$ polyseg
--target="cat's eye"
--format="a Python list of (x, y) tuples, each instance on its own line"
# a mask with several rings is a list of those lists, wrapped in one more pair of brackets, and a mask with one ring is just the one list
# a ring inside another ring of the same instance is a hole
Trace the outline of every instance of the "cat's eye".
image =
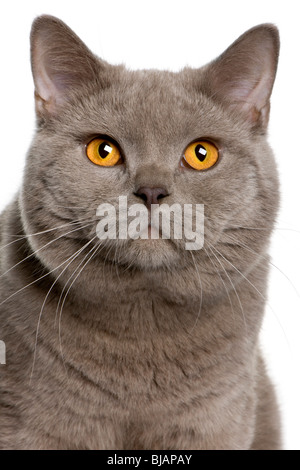
[(122, 159), (120, 151), (116, 145), (108, 139), (102, 138), (95, 138), (87, 145), (86, 150), (87, 157), (95, 164), (101, 166), (109, 167), (114, 166), (122, 162)]
[(188, 145), (184, 153), (184, 163), (187, 163), (191, 167), (196, 170), (206, 170), (215, 165), (219, 157), (219, 152), (216, 146), (212, 143), (208, 141), (202, 140), (200, 141), (196, 141)]

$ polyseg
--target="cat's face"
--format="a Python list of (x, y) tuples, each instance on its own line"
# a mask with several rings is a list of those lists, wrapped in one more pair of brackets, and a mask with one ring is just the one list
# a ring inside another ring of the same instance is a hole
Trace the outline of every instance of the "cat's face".
[[(52, 268), (86, 243), (90, 248), (102, 245), (94, 257), (130, 270), (184, 269), (197, 260), (203, 282), (209, 286), (212, 273), (223, 270), (221, 265), (230, 262), (243, 272), (256, 260), (258, 252), (263, 252), (273, 224), (278, 202), (277, 176), (272, 154), (266, 140), (265, 133), (268, 117), (268, 104), (275, 74), (278, 44), (275, 30), (265, 26), (248, 33), (217, 61), (200, 70), (185, 69), (179, 73), (155, 71), (128, 71), (122, 67), (115, 67), (98, 60), (59, 21), (44, 17), (36, 21), (32, 34), (33, 66), (35, 80), (39, 128), (29, 153), (22, 195), (23, 216), (29, 233), (62, 227), (41, 237), (30, 239), (34, 249), (39, 249), (52, 238), (58, 237), (57, 246), (39, 252), (41, 260)], [(118, 196), (127, 196), (128, 205), (143, 202), (137, 193), (141, 187), (165, 189), (163, 202), (167, 204), (204, 204), (205, 232), (203, 249), (191, 253), (185, 249), (185, 239), (155, 240), (114, 240), (100, 241), (96, 236), (96, 210), (101, 203), (113, 204), (118, 214)], [(201, 171), (189, 167), (182, 161), (185, 150), (191, 142), (204, 139), (212, 143), (218, 148), (218, 160), (211, 168)], [(94, 164), (87, 158), (87, 145), (97, 136), (104, 136), (119, 147), (122, 157), (116, 166), (106, 167)], [(258, 53), (265, 56), (265, 62), (256, 59)], [(66, 225), (79, 221), (78, 225)]]

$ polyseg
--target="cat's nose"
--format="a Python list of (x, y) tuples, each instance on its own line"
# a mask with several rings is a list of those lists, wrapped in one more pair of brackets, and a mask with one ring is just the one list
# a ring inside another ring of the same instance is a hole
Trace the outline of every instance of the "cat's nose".
[(144, 200), (146, 205), (149, 211), (151, 208), (151, 204), (159, 204), (161, 199), (169, 195), (165, 188), (160, 188), (156, 187), (152, 188), (148, 187), (140, 187), (134, 194)]

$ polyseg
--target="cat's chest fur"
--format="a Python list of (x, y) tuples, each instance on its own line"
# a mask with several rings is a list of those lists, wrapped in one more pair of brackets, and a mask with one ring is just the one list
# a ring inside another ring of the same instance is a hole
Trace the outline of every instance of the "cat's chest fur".
[[(256, 401), (253, 386), (257, 358), (251, 347), (246, 347), (230, 333), (217, 330), (212, 334), (196, 325), (192, 331), (183, 327), (181, 332), (170, 329), (169, 334), (159, 332), (156, 326), (160, 322), (144, 319), (153, 312), (145, 308), (135, 312), (135, 303), (127, 306), (144, 326), (115, 334), (79, 318), (75, 307), (66, 306), (61, 321), (60, 339), (53, 326), (55, 322), (55, 309), (46, 308), (44, 319), (41, 324), (34, 369), (28, 394), (30, 414), (24, 420), (39, 428), (39, 433), (53, 435), (59, 441), (72, 448), (100, 448), (103, 437), (103, 422), (114, 430), (110, 436), (112, 447), (123, 448), (157, 448), (161, 447), (160, 427), (164, 427), (163, 423), (175, 433), (176, 429), (183, 428), (174, 441), (165, 442), (164, 447), (184, 447), (184, 433), (197, 436), (198, 445), (204, 448), (225, 448), (229, 447), (247, 448), (253, 438), (253, 423)], [(62, 414), (73, 422), (67, 441), (64, 428), (53, 415), (40, 425), (40, 413), (46, 406), (56, 410), (55, 416)], [(209, 436), (220, 422), (224, 428), (231, 424), (231, 434), (217, 442)], [(120, 308), (120, 314), (125, 315), (129, 312)], [(233, 409), (237, 423), (232, 423)], [(192, 336), (188, 343), (185, 336), (190, 334)], [(246, 428), (241, 435), (241, 425)], [(158, 315), (160, 306), (156, 306)], [(213, 322), (209, 321), (210, 330)], [(247, 417), (246, 423), (241, 422)]]
[[(231, 308), (237, 309), (238, 302), (224, 298), (213, 306), (200, 305), (200, 297), (192, 302), (181, 293), (181, 304), (172, 303), (148, 288), (150, 279), (138, 280), (145, 288), (128, 290), (124, 299), (112, 300), (110, 293), (104, 294), (97, 305), (65, 301), (63, 310), (57, 309), (60, 291), (53, 293), (42, 313), (32, 366), (32, 349), (37, 319), (45, 297), (43, 292), (27, 289), (21, 306), (18, 299), (14, 299), (13, 310), (22, 309), (23, 317), (12, 333), (19, 343), (14, 358), (24, 357), (24, 368), (18, 372), (24, 380), (24, 389), (19, 398), (28, 403), (28, 411), (22, 418), (31, 429), (31, 444), (20, 434), (20, 445), (44, 446), (44, 435), (51, 435), (57, 444), (48, 445), (76, 448), (98, 448), (102, 445), (104, 429), (107, 436), (104, 445), (113, 448), (161, 448), (161, 439), (165, 439), (164, 448), (185, 447), (185, 434), (191, 435), (187, 442), (195, 440), (193, 445), (205, 448), (247, 448), (253, 439), (253, 424), (256, 401), (254, 393), (255, 367), (257, 359), (253, 324), (249, 334), (244, 322), (255, 322), (261, 314), (259, 304), (252, 306), (257, 312), (244, 309), (245, 319), (233, 318), (227, 323), (221, 320)], [(221, 423), (225, 429), (230, 423), (232, 434), (215, 439), (214, 428)], [(66, 437), (64, 426), (56, 419), (60, 414), (72, 421), (72, 429)], [(41, 421), (40, 416), (45, 407), (57, 410), (54, 415)], [(172, 429), (171, 436), (165, 437), (164, 425)], [(112, 278), (111, 267), (107, 266), (103, 272)], [(238, 292), (243, 302), (243, 288)], [(231, 422), (234, 409), (236, 423)], [(33, 375), (29, 384), (29, 369)], [(39, 436), (35, 436), (35, 428), (39, 430)]]

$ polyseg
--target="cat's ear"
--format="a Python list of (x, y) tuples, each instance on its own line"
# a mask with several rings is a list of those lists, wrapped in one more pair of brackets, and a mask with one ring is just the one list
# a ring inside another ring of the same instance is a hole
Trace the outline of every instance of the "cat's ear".
[(37, 114), (44, 117), (48, 115), (55, 115), (63, 104), (68, 101), (73, 92), (87, 82), (97, 78), (99, 75), (101, 67), (101, 63), (70, 28), (57, 18), (48, 15), (44, 15), (35, 19), (31, 32), (31, 62), (35, 88), (36, 108)]
[(270, 98), (276, 73), (279, 51), (279, 36), (277, 28), (273, 25), (269, 24), (263, 24), (249, 30), (236, 40), (223, 54), (210, 64), (207, 67), (204, 72), (205, 78), (205, 86), (209, 95), (220, 101), (226, 106), (233, 108), (242, 113), (243, 116), (250, 124), (254, 128), (266, 129), (268, 123), (270, 103)]

